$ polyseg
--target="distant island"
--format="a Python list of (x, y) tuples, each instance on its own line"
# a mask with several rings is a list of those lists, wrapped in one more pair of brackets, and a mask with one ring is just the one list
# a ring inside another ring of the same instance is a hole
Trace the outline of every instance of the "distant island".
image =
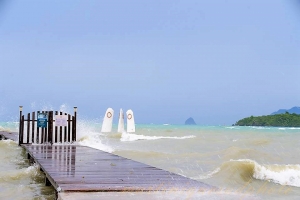
[(272, 113), (271, 115), (279, 114), (283, 114), (287, 112), (291, 114), (295, 113), (296, 114), (300, 114), (300, 107), (295, 107), (297, 106), (293, 107), (290, 109), (280, 109), (277, 111)]
[(193, 118), (189, 117), (191, 118), (189, 118), (185, 121), (185, 125), (196, 125), (196, 124)]
[(283, 114), (276, 114), (263, 116), (259, 116), (255, 117), (253, 116), (242, 119), (233, 124), (235, 126), (264, 126), (283, 127), (300, 127), (300, 115), (298, 114), (286, 112)]

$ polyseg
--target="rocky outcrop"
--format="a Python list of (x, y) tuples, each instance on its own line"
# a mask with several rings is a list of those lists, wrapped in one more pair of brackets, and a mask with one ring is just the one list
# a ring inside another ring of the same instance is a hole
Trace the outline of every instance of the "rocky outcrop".
[(188, 118), (185, 122), (185, 125), (196, 125), (196, 124), (193, 118), (192, 117)]

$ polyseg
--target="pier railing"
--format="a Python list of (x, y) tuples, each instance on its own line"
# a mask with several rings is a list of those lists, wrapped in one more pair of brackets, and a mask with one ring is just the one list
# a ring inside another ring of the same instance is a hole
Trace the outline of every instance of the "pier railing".
[(63, 143), (67, 142), (71, 143), (76, 141), (76, 131), (77, 111), (77, 107), (74, 107), (74, 114), (73, 116), (69, 114), (57, 111), (38, 111), (26, 114), (27, 118), (22, 114), (22, 106), (20, 106), (20, 111), (19, 134), (19, 144), (41, 144), (46, 143), (51, 144), (59, 142)]

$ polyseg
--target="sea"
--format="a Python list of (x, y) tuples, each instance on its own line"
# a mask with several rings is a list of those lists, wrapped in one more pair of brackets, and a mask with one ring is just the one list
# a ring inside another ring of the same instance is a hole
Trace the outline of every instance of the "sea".
[[(219, 188), (220, 189), (206, 192), (197, 192), (191, 193), (187, 196), (173, 196), (171, 193), (160, 198), (154, 195), (152, 199), (300, 199), (300, 129), (283, 127), (255, 127), (221, 126), (180, 125), (166, 124), (136, 124), (136, 133), (117, 133), (117, 126), (114, 124), (112, 133), (101, 133), (101, 122), (94, 120), (79, 120), (77, 124), (78, 138), (77, 144), (87, 146), (145, 163)], [(0, 199), (37, 199), (55, 199), (55, 192), (53, 187), (44, 185), (44, 176), (38, 166), (30, 164), (26, 157), (26, 152), (13, 141), (9, 140), (0, 140)], [(0, 130), (18, 132), (18, 122), (0, 122)]]

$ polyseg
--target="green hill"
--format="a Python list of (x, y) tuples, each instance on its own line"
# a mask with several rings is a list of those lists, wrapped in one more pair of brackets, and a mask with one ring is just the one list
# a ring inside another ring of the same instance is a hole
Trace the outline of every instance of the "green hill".
[(292, 114), (291, 114), (287, 112), (283, 114), (270, 115), (264, 116), (259, 116), (255, 117), (253, 116), (242, 119), (238, 121), (233, 125), (238, 126), (265, 126), (284, 127), (300, 127), (300, 115), (294, 113)]
[(300, 114), (300, 107), (295, 107), (297, 106), (293, 107), (290, 109), (280, 109), (277, 111), (272, 113), (271, 115), (279, 114), (283, 114), (287, 112), (293, 114), (291, 113)]

